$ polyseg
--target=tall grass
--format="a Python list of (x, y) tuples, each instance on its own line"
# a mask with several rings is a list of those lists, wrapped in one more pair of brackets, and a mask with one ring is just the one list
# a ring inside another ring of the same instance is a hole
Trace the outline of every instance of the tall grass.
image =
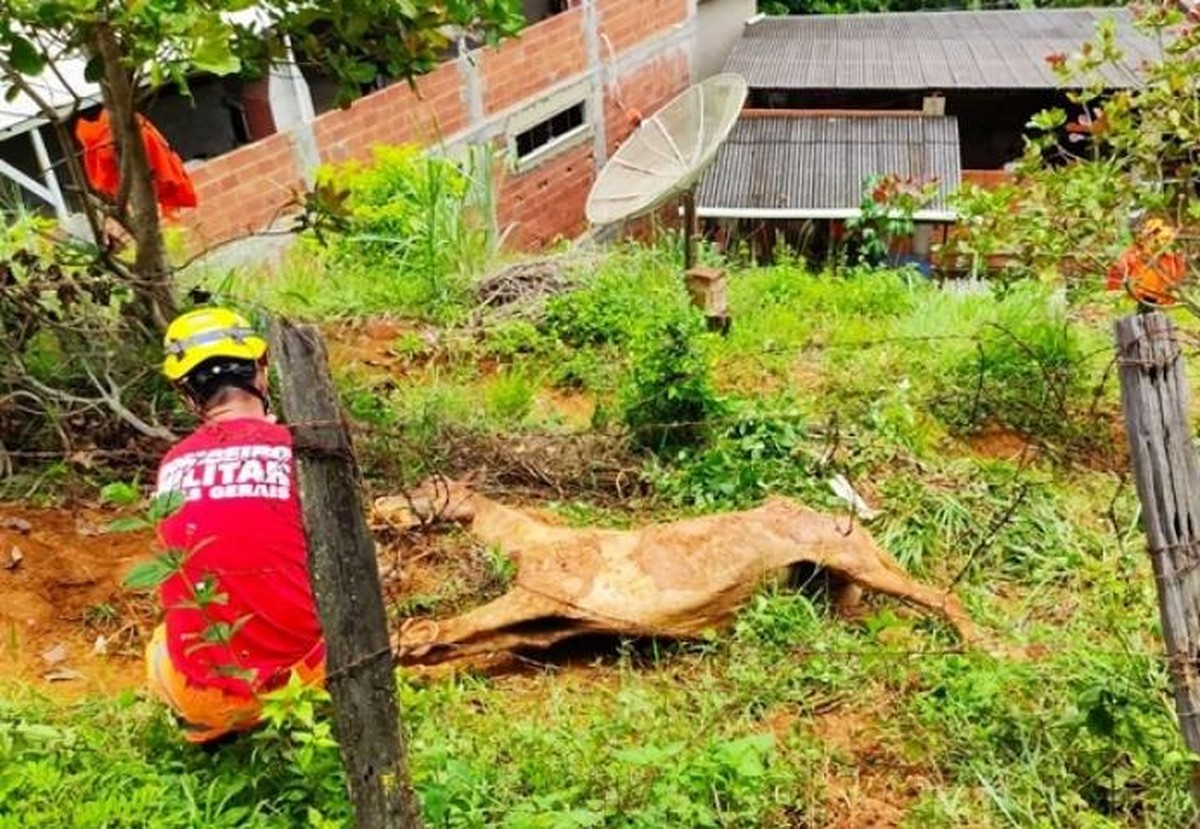
[(471, 278), (490, 265), (500, 243), (495, 222), (494, 154), (486, 148), (471, 148), (461, 163), (408, 145), (375, 147), (370, 163), (355, 161), (320, 169), (317, 181), (323, 193), (345, 193), (345, 199), (329, 208), (337, 218), (337, 229), (303, 236), (275, 273), (255, 279), (248, 292), (256, 299), (290, 313), (323, 318), (390, 312), (446, 321), (462, 313), (469, 297)]

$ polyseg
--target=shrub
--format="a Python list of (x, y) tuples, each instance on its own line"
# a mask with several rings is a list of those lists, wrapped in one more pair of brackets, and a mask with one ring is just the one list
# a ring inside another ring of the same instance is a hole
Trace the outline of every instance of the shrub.
[(0, 480), (9, 473), (6, 446), (28, 451), (72, 451), (85, 448), (123, 448), (135, 433), (161, 432), (160, 419), (178, 412), (154, 367), (161, 355), (154, 326), (138, 317), (138, 301), (129, 283), (102, 261), (95, 247), (55, 239), (54, 222), (25, 213), (5, 218), (0, 228)]
[(599, 275), (594, 282), (583, 289), (553, 297), (547, 303), (544, 325), (545, 329), (568, 345), (579, 347), (591, 345), (626, 343), (631, 338), (633, 324), (646, 310), (645, 297), (639, 293), (633, 280), (626, 274), (610, 271)]
[(505, 372), (491, 379), (484, 388), (485, 403), (488, 414), (504, 423), (515, 424), (524, 419), (532, 409), (535, 393), (535, 387), (528, 377), (519, 372)]
[(651, 325), (641, 331), (631, 345), (631, 365), (620, 399), (621, 419), (631, 431), (635, 445), (661, 453), (671, 453), (686, 447), (699, 445), (707, 438), (710, 419), (723, 413), (724, 405), (713, 389), (708, 361), (697, 341), (702, 329), (700, 317), (690, 308), (656, 325)]
[[(369, 311), (395, 307), (425, 315), (441, 313), (465, 299), (466, 277), (484, 266), (496, 243), (490, 217), (490, 177), (486, 174), (487, 158), (475, 158), (464, 168), (445, 158), (425, 153), (414, 145), (375, 148), (371, 164), (356, 161), (320, 169), (312, 212), (322, 218), (314, 219), (314, 237), (329, 244), (329, 257), (320, 281), (352, 284), (356, 290), (346, 299), (352, 310)], [(313, 259), (312, 249), (301, 252), (306, 261)], [(295, 264), (302, 273), (310, 261)], [(327, 291), (301, 290), (306, 296)]]

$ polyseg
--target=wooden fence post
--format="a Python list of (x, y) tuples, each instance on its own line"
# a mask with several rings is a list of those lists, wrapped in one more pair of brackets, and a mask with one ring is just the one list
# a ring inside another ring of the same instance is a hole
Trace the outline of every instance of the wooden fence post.
[(420, 826), (419, 812), (410, 787), (385, 612), (374, 547), (363, 514), (351, 441), (328, 368), (323, 342), (315, 326), (296, 326), (284, 319), (274, 326), (272, 355), (278, 368), (283, 413), (292, 427), (302, 508), (308, 545), (308, 559), (316, 601), (327, 644), (327, 686), (332, 696), (336, 732), (346, 773), (357, 829), (407, 829)]
[[(1142, 520), (1157, 586), (1161, 622), (1180, 725), (1186, 744), (1194, 752), (1200, 752), (1200, 474), (1188, 419), (1189, 390), (1174, 326), (1167, 316), (1159, 312), (1128, 316), (1115, 323), (1123, 413), (1137, 490), (1142, 507)], [(1200, 767), (1194, 765), (1191, 781), (1193, 802), (1200, 808)]]

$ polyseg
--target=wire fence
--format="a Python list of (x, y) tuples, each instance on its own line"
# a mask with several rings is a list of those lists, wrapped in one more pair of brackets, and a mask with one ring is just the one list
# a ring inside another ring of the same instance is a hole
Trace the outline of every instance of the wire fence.
[[(492, 492), (519, 493), (523, 499), (552, 500), (609, 493), (594, 502), (620, 506), (631, 494), (653, 495), (645, 479), (645, 457), (627, 449), (628, 430), (616, 424), (574, 433), (560, 429), (523, 428), (504, 439), (484, 433), (470, 440), (467, 431), (446, 430), (448, 446), (430, 446), (428, 436), (413, 435), (406, 424), (388, 426), (348, 419), (344, 421), (289, 424), (294, 432), (340, 424), (349, 428), (361, 453), (371, 454), (377, 483), (403, 490), (413, 483), (411, 471), (388, 466), (386, 451), (394, 458), (423, 458), (422, 473), (457, 477), (486, 466), (483, 487)], [(1023, 446), (1011, 472), (1009, 494), (985, 517), (954, 572), (946, 574), (944, 585), (948, 591), (964, 582), (1026, 505), (1031, 493), (1046, 481), (1037, 467), (1038, 447), (1035, 439)], [(996, 335), (1022, 344), (1018, 335), (1000, 325), (990, 325), (990, 333), (874, 337), (765, 346), (742, 351), (748, 358), (799, 358), (842, 349), (859, 351), (955, 342), (981, 349)], [(38, 464), (152, 463), (163, 443), (92, 448), (72, 434), (59, 434), (65, 445), (59, 450), (0, 448), (9, 475), (14, 462)], [(839, 453), (858, 444), (871, 445), (878, 437), (841, 424), (835, 408), (824, 420), (802, 419), (804, 440), (825, 476), (843, 475), (855, 484), (855, 470), (839, 459)], [(427, 539), (432, 527), (398, 528), (377, 524), (376, 532), (386, 540), (381, 547), (385, 578), (394, 607), (414, 598), (404, 590), (401, 576), (423, 562), (407, 554), (424, 543), (427, 558), (436, 558)], [(1101, 409), (1111, 387), (1114, 361), (1106, 347), (1077, 356), (1080, 366), (1107, 359), (1087, 405), (1071, 400), (1083, 418), (1110, 423), (1113, 412)], [(501, 587), (478, 544), (461, 575), (487, 583), (462, 601), (487, 598)], [(667, 420), (648, 425), (666, 428), (701, 426), (718, 431), (771, 413), (760, 411), (719, 415), (701, 420)], [(845, 657), (910, 659), (918, 656), (960, 652), (960, 648), (894, 650), (871, 648), (837, 654)], [(1122, 548), (1129, 533), (1115, 506), (1129, 490), (1126, 478), (1119, 476), (1107, 515), (1116, 544)], [(1058, 379), (1029, 351), (1031, 368), (1040, 374), (1062, 409), (1070, 396), (1052, 386)], [(1019, 636), (1039, 608), (1031, 606), (1024, 617), (1013, 619), (996, 637)], [(97, 411), (112, 402), (101, 395), (90, 399), (79, 395), (72, 399), (59, 398), (59, 402)], [(848, 534), (860, 519), (847, 505), (838, 516)], [(920, 457), (894, 455), (893, 460), (907, 469), (922, 469)], [(977, 399), (988, 391), (982, 370), (972, 393)], [(798, 648), (795, 655), (832, 655), (828, 650)], [(151, 410), (145, 413), (146, 423), (159, 423)], [(1193, 337), (1187, 347), (1194, 352), (1200, 343)], [(518, 576), (513, 584), (524, 588)], [(636, 620), (620, 619), (627, 626)]]

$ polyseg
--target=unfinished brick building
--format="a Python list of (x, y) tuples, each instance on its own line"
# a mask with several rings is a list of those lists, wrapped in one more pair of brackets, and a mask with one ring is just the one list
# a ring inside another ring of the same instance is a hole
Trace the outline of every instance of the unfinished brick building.
[[(274, 68), (269, 79), (254, 83), (218, 78), (197, 79), (191, 100), (163, 94), (151, 104), (148, 114), (186, 161), (197, 187), (199, 206), (180, 215), (196, 247), (203, 248), (263, 228), (322, 163), (369, 157), (373, 145), (413, 142), (454, 151), (469, 144), (492, 143), (506, 160), (497, 176), (496, 220), (512, 246), (534, 250), (557, 238), (574, 236), (584, 229), (583, 205), (593, 180), (612, 151), (633, 129), (630, 112), (650, 113), (694, 81), (718, 69), (755, 5), (749, 0), (525, 0), (528, 25), (518, 37), (494, 47), (468, 48), (464, 43), (450, 59), (411, 86), (401, 81), (367, 94), (347, 109), (334, 109), (329, 79), (290, 64)], [(53, 177), (54, 157), (62, 154), (53, 137), (34, 116), (0, 133), (0, 158), (22, 172), (28, 185), (39, 184), (38, 194), (63, 216), (71, 210)], [(35, 158), (30, 140), (44, 146)]]
[[(525, 5), (530, 24), (518, 37), (494, 47), (465, 50), (414, 84), (398, 83), (361, 98), (350, 107), (313, 114), (271, 102), (275, 132), (192, 167), (201, 205), (184, 220), (204, 246), (262, 227), (319, 163), (370, 157), (371, 145), (410, 142), (454, 148), (465, 144), (491, 142), (506, 150), (507, 162), (498, 177), (497, 218), (511, 245), (529, 250), (584, 230), (583, 204), (597, 172), (632, 128), (629, 112), (651, 113), (724, 58), (725, 51), (740, 34), (740, 22), (755, 12), (752, 0), (574, 0), (569, 5), (535, 0)], [(299, 84), (312, 100), (320, 100), (320, 90)]]

